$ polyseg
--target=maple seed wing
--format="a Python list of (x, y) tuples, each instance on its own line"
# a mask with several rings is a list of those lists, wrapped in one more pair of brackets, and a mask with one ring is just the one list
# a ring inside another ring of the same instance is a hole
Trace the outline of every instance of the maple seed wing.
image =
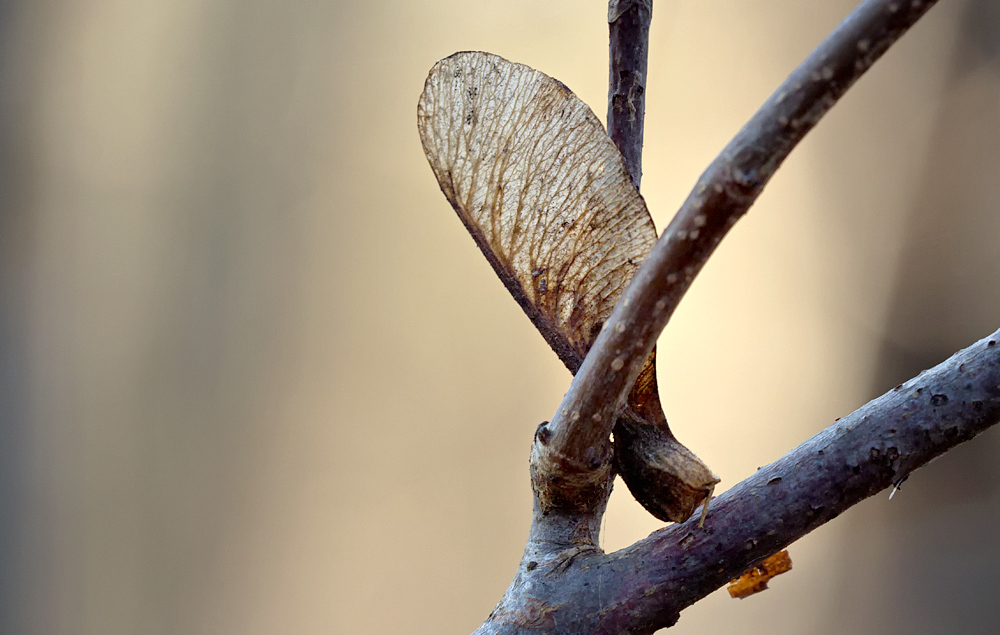
[[(426, 155), (442, 190), (502, 281), (570, 371), (575, 374), (629, 281), (656, 241), (656, 232), (644, 202), (632, 184), (621, 155), (593, 113), (563, 84), (533, 69), (484, 52), (462, 52), (438, 62), (430, 72), (418, 105), (418, 128)], [(637, 500), (658, 519), (681, 521), (708, 497), (717, 480), (705, 464), (673, 438), (662, 411), (655, 384), (654, 356), (649, 357), (615, 429), (615, 462)]]
[(418, 127), (426, 155), (442, 190), (501, 279), (560, 358), (575, 373), (622, 292), (656, 241), (656, 231), (644, 202), (632, 184), (620, 154), (591, 110), (563, 84), (532, 68), (483, 52), (462, 52), (438, 62), (430, 72), (418, 105)]

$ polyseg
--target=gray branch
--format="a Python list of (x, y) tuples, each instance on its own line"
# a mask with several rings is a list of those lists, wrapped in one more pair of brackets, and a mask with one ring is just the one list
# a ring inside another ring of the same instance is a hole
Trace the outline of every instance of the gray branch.
[[(527, 633), (545, 629), (551, 633), (649, 633), (675, 623), (681, 610), (709, 594), (756, 563), (832, 519), (850, 507), (897, 482), (922, 465), (1000, 421), (1000, 335), (1000, 330), (926, 372), (872, 401), (726, 492), (711, 504), (706, 525), (699, 529), (697, 518), (661, 530), (622, 551), (606, 554), (580, 538), (591, 531), (581, 527), (576, 542), (570, 530), (551, 543), (542, 542), (535, 526), (516, 577), (501, 602), (477, 633), (504, 634)], [(566, 528), (574, 526), (562, 517), (556, 525)]]
[(648, 38), (652, 9), (652, 0), (610, 0), (608, 18), (609, 26), (609, 90), (607, 120), (607, 132), (623, 156), (634, 186), (639, 189), (642, 174), (641, 163), (648, 51)]
[(589, 492), (589, 500), (582, 504), (592, 512), (603, 507), (600, 482), (608, 473), (600, 458), (608, 456), (609, 437), (618, 407), (626, 397), (656, 341), (686, 290), (725, 234), (750, 207), (791, 150), (848, 89), (877, 59), (933, 5), (935, 1), (866, 0), (796, 69), (712, 163), (641, 266), (590, 350), (553, 419), (532, 446), (533, 484), (544, 483), (555, 490), (564, 485), (570, 501), (573, 492)]
[[(614, 417), (660, 333), (695, 276), (729, 229), (746, 212), (791, 150), (846, 91), (934, 2), (865, 0), (780, 87), (707, 170), (647, 258), (592, 347), (552, 422), (540, 427), (532, 446), (531, 471), (536, 495), (530, 537), (513, 583), (478, 633), (650, 633), (675, 622), (680, 611), (760, 561), (869, 496), (900, 481), (913, 470), (1000, 421), (1000, 331), (929, 371), (876, 399), (722, 495), (711, 504), (706, 525), (699, 528), (697, 518), (664, 529), (620, 552), (606, 554), (598, 548), (598, 531), (613, 479), (606, 460)], [(615, 136), (638, 186), (640, 172), (642, 99), (634, 99), (643, 85), (650, 2), (612, 2), (609, 12), (613, 40), (608, 132)], [(541, 506), (537, 494), (539, 485), (566, 493), (566, 506)], [(639, 82), (616, 84), (616, 68), (631, 68)], [(642, 52), (642, 69), (624, 53), (616, 63), (615, 50)], [(624, 17), (637, 11), (634, 24)]]

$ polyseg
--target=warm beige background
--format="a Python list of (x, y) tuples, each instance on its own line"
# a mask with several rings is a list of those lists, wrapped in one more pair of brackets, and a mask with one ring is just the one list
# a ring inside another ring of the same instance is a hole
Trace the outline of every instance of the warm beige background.
[[(0, 438), (0, 632), (40, 634), (465, 633), (477, 627), (506, 588), (520, 555), (530, 518), (527, 454), (532, 431), (554, 410), (570, 378), (492, 273), (441, 195), (421, 151), (415, 128), (415, 103), (432, 62), (457, 50), (483, 49), (535, 67), (565, 82), (604, 119), (607, 69), (605, 3), (509, 1), (355, 2), (228, 0), (33, 0), (0, 3), (0, 94), (2, 113), (0, 255), (3, 428)], [(886, 361), (889, 351), (935, 341), (924, 366), (998, 327), (996, 225), (976, 224), (996, 212), (1000, 98), (991, 0), (943, 2), (857, 86), (795, 153), (703, 273), (660, 341), (661, 387), (674, 431), (731, 485), (914, 371)], [(993, 435), (958, 458), (947, 457), (915, 476), (892, 504), (881, 494), (791, 547), (796, 569), (762, 595), (737, 603), (721, 591), (685, 612), (674, 633), (890, 633), (998, 631), (998, 590), (988, 574), (1000, 560), (992, 532), (1000, 518)], [(702, 169), (779, 82), (849, 10), (853, 2), (657, 0), (651, 42), (643, 190), (658, 226), (663, 227)], [(604, 545), (618, 549), (659, 527), (619, 485), (606, 518)], [(930, 307), (945, 317), (895, 338), (884, 335)]]

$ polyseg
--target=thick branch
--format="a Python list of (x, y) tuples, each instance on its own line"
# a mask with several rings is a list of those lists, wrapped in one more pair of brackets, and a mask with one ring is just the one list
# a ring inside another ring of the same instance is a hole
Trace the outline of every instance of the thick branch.
[(872, 401), (733, 488), (712, 502), (707, 524), (699, 529), (697, 518), (659, 530), (646, 539), (620, 552), (606, 555), (596, 550), (564, 549), (556, 553), (527, 552), (511, 588), (478, 633), (526, 633), (542, 627), (553, 633), (649, 633), (674, 623), (681, 611), (756, 563), (863, 500), (905, 478), (911, 471), (1000, 421), (1000, 335), (998, 331), (928, 371)]
[(619, 555), (633, 566), (644, 563), (635, 588), (663, 590), (647, 609), (656, 614), (668, 605), (676, 612), (705, 596), (752, 565), (839, 515), (848, 508), (899, 481), (924, 464), (1000, 421), (1000, 330), (860, 408), (713, 501), (704, 530), (689, 522), (659, 531)]
[(692, 281), (723, 236), (750, 207), (772, 175), (793, 148), (843, 94), (934, 2), (887, 0), (866, 0), (801, 64), (712, 163), (643, 264), (599, 335), (547, 430), (543, 444), (534, 444), (533, 458), (547, 454), (583, 467), (605, 452), (616, 411), (636, 379), (657, 338)]
[(648, 37), (651, 19), (652, 0), (610, 0), (608, 14), (610, 38), (609, 89), (607, 119), (608, 134), (623, 156), (634, 186), (639, 189), (642, 172), (641, 162), (648, 50)]

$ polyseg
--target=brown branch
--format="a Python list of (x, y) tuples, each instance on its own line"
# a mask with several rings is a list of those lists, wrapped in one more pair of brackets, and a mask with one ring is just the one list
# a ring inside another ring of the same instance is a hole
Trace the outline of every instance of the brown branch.
[[(532, 452), (533, 471), (544, 479), (564, 479), (568, 499), (575, 484), (584, 483), (592, 489), (600, 468), (598, 459), (606, 456), (615, 412), (628, 393), (658, 337), (684, 293), (724, 235), (749, 208), (790, 151), (846, 91), (901, 35), (931, 7), (935, 1), (866, 0), (798, 67), (711, 164), (642, 265), (595, 342), (551, 422), (539, 431)], [(569, 471), (560, 474), (560, 465)]]
[(639, 189), (642, 172), (641, 163), (648, 50), (648, 38), (652, 9), (652, 0), (610, 0), (608, 12), (609, 32), (609, 89), (607, 119), (608, 134), (623, 156), (634, 186)]
[(1000, 334), (999, 330), (928, 371), (872, 401), (734, 487), (713, 502), (705, 528), (699, 528), (697, 518), (659, 530), (646, 539), (611, 555), (595, 549), (565, 548), (557, 553), (527, 551), (514, 581), (496, 610), (476, 633), (526, 633), (542, 627), (553, 633), (648, 633), (673, 624), (683, 610), (752, 566), (864, 499), (897, 483), (917, 468), (1000, 421)]
[[(551, 423), (540, 425), (532, 447), (531, 468), (535, 495), (533, 523), (525, 551), (514, 582), (478, 633), (526, 633), (543, 629), (557, 633), (649, 633), (675, 622), (680, 611), (759, 561), (868, 496), (891, 485), (927, 461), (1000, 420), (1000, 356), (995, 335), (871, 403), (724, 494), (712, 506), (707, 526), (699, 529), (696, 519), (663, 530), (621, 552), (606, 555), (596, 546), (600, 520), (610, 492), (609, 437), (615, 414), (681, 297), (727, 230), (746, 212), (785, 157), (855, 80), (934, 3), (867, 0), (793, 73), (711, 165), (650, 254), (604, 326)], [(638, 184), (641, 130), (614, 112), (615, 89), (613, 85), (608, 129), (619, 135), (622, 149), (635, 148), (633, 180)], [(558, 492), (558, 504), (542, 504), (541, 489)], [(617, 17), (613, 1), (608, 21)], [(616, 65), (612, 52), (612, 84)]]

